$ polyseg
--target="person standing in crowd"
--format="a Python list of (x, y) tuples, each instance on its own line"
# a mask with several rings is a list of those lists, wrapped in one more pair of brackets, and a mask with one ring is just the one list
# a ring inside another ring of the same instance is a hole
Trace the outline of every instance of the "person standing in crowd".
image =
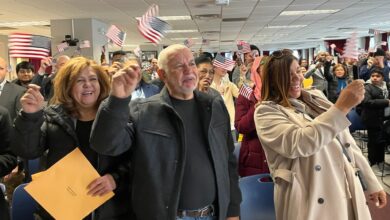
[(17, 114), (17, 113), (21, 108), (20, 99), (26, 90), (26, 89), (21, 86), (12, 83), (5, 79), (6, 75), (8, 72), (8, 67), (4, 59), (0, 57), (0, 106), (1, 106), (5, 107), (8, 111), (11, 118), (11, 121), (13, 121)]
[[(377, 176), (388, 175), (390, 174), (390, 170), (386, 169), (387, 167), (384, 162), (385, 156), (385, 148), (387, 143), (386, 138), (384, 135), (383, 125), (384, 121), (390, 117), (390, 103), (389, 94), (390, 84), (384, 81), (384, 76), (383, 69), (377, 68), (371, 69), (371, 75), (370, 79), (365, 86), (365, 94), (364, 99), (361, 104), (362, 110), (361, 117), (367, 129), (368, 137), (368, 158), (374, 172)], [(384, 112), (386, 108), (388, 112)]]
[(367, 65), (364, 65), (360, 67), (359, 78), (364, 80), (365, 81), (369, 80), (373, 69), (378, 68), (382, 69), (382, 71), (384, 75), (384, 80), (385, 82), (389, 82), (389, 77), (390, 69), (385, 62), (385, 58), (386, 54), (381, 48), (377, 48), (376, 52), (374, 54), (374, 58), (372, 63), (368, 62), (367, 61)]
[(317, 55), (316, 57), (315, 64), (310, 65), (308, 70), (307, 71), (304, 76), (304, 78), (308, 79), (312, 76), (313, 80), (312, 87), (323, 92), (327, 97), (328, 94), (328, 84), (327, 80), (325, 76), (325, 62), (328, 61), (328, 62), (331, 60), (327, 60), (327, 57), (331, 57), (330, 56), (328, 52), (320, 51)]
[(143, 79), (146, 83), (150, 83), (151, 81), (156, 79), (160, 77), (158, 76), (157, 72), (158, 68), (158, 60), (155, 58), (153, 58), (149, 60), (149, 65), (150, 65), (148, 69), (144, 71), (143, 72)]
[(118, 155), (127, 151), (131, 151), (131, 169), (132, 207), (138, 219), (147, 220), (157, 219), (172, 220), (194, 219), (215, 220), (238, 220), (241, 198), (236, 167), (236, 160), (233, 154), (234, 148), (230, 131), (230, 126), (228, 112), (222, 100), (196, 90), (198, 83), (198, 75), (195, 62), (192, 53), (186, 46), (175, 44), (163, 49), (159, 56), (159, 69), (161, 78), (165, 83), (165, 88), (158, 95), (145, 99), (138, 99), (130, 104), (130, 112), (128, 105), (130, 95), (135, 88), (139, 77), (133, 66), (118, 71), (113, 77), (111, 93), (107, 101), (101, 104), (97, 117), (94, 123), (91, 138), (91, 146), (98, 152), (110, 155)]
[(23, 62), (18, 63), (16, 67), (17, 79), (16, 79), (12, 82), (20, 86), (27, 88), (27, 87), (31, 82), (33, 78), (35, 73), (34, 68), (34, 66), (30, 63), (26, 61), (21, 61)]
[(348, 71), (346, 66), (342, 64), (336, 64), (335, 66), (331, 67), (330, 63), (326, 62), (325, 67), (325, 76), (328, 81), (328, 98), (332, 103), (336, 102), (341, 91), (347, 86), (348, 82), (352, 81), (348, 76)]
[[(31, 84), (35, 84), (41, 87), (40, 91), (46, 101), (49, 101), (53, 95), (54, 91), (53, 82), (54, 77), (55, 78), (56, 74), (60, 69), (63, 66), (68, 62), (70, 58), (65, 55), (61, 55), (63, 56), (60, 56), (54, 61), (52, 57), (47, 57), (41, 60), (40, 67), (38, 71), (38, 73), (32, 80)], [(46, 73), (46, 69), (50, 66), (55, 69), (50, 73)]]
[[(233, 83), (237, 85), (237, 87), (241, 88), (242, 83), (249, 83), (246, 81), (250, 80), (251, 76), (250, 70), (255, 57), (255, 56), (259, 56), (260, 51), (259, 50), (255, 45), (250, 45), (250, 49), (252, 50), (245, 53), (244, 54), (244, 58), (243, 65), (240, 66), (240, 68), (235, 68), (232, 75)], [(245, 71), (243, 71), (243, 66), (247, 67), (246, 68)]]
[(195, 59), (195, 62), (197, 67), (199, 79), (198, 85), (198, 89), (199, 91), (207, 93), (215, 97), (221, 97), (218, 91), (210, 87), (214, 77), (214, 68), (212, 64), (212, 62), (209, 57), (202, 55)]
[[(147, 98), (154, 95), (159, 93), (159, 89), (156, 85), (150, 84), (144, 81), (143, 77), (142, 77), (137, 80), (139, 80), (137, 86), (131, 95), (131, 100), (134, 100), (138, 98)], [(124, 66), (134, 66), (134, 68), (137, 73), (141, 72), (141, 64), (138, 58), (134, 57), (130, 57), (123, 65)]]
[(234, 98), (237, 98), (239, 94), (239, 90), (235, 84), (231, 82), (227, 76), (227, 70), (221, 67), (215, 66), (214, 67), (214, 72), (215, 72), (213, 80), (210, 86), (212, 88), (219, 92), (223, 99), (228, 111), (230, 118), (231, 128), (233, 140), (236, 142), (237, 141), (237, 137), (236, 132), (234, 125), (235, 107)]
[(360, 149), (356, 144), (348, 129), (350, 123), (346, 116), (349, 111), (364, 99), (364, 88), (363, 81), (356, 80), (349, 84), (341, 93), (336, 103), (333, 106), (319, 90), (304, 91), (301, 87), (303, 79), (297, 59), (292, 55), (292, 51), (286, 49), (273, 52), (268, 62), (263, 69), (264, 73), (262, 91), (262, 100), (255, 110), (255, 122), (258, 135), (267, 156), (270, 171), (274, 180), (274, 201), (277, 220), (327, 219), (338, 220), (371, 219), (370, 213), (363, 190), (367, 189), (368, 199), (380, 209), (387, 205), (386, 194)]
[(264, 173), (269, 173), (269, 171), (266, 158), (260, 142), (257, 135), (254, 119), (255, 104), (261, 100), (261, 91), (262, 83), (261, 78), (262, 72), (262, 68), (265, 62), (266, 58), (262, 57), (256, 57), (252, 69), (253, 69), (251, 79), (253, 83), (252, 93), (249, 96), (239, 95), (236, 101), (235, 122), (235, 127), (238, 132), (243, 135), (243, 137), (240, 149), (238, 170), (241, 177)]
[[(21, 99), (22, 110), (15, 120), (13, 130), (14, 136), (11, 142), (11, 148), (16, 155), (29, 159), (39, 158), (47, 150), (47, 167), (51, 166), (72, 151), (78, 146), (88, 160), (101, 176), (89, 184), (89, 195), (100, 196), (114, 190), (115, 195), (96, 210), (84, 219), (98, 219), (111, 219), (115, 220), (132, 219), (128, 207), (130, 203), (129, 180), (129, 153), (124, 153), (114, 157), (104, 156), (94, 151), (89, 140), (92, 124), (95, 119), (98, 107), (101, 101), (107, 97), (110, 91), (109, 79), (106, 73), (95, 62), (82, 57), (70, 59), (58, 72), (54, 80), (54, 90), (53, 103), (44, 109), (44, 99), (39, 90), (39, 86), (31, 84)], [(41, 207), (36, 214), (42, 219), (54, 219)]]
[[(11, 132), (11, 120), (8, 113), (7, 109), (1, 106), (0, 107), (0, 139), (2, 143), (0, 145), (0, 179), (8, 174), (15, 168), (17, 164), (17, 160), (15, 156), (11, 153), (11, 149), (9, 147)], [(9, 205), (5, 198), (4, 192), (0, 188), (0, 219), (5, 220), (10, 220)]]

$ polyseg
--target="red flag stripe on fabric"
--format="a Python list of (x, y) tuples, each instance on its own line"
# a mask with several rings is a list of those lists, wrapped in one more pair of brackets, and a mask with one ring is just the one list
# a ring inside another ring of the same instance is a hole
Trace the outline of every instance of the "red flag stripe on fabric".
[(226, 58), (220, 54), (217, 54), (214, 60), (213, 59), (213, 64), (214, 66), (222, 68), (227, 70), (230, 71), (234, 68), (235, 62), (236, 61), (231, 60)]
[(113, 25), (111, 25), (106, 34), (106, 38), (107, 36), (112, 42), (120, 47), (122, 47), (126, 35), (125, 32), (121, 31), (117, 26)]
[(138, 21), (138, 28), (140, 32), (145, 38), (154, 43), (158, 43), (162, 36), (161, 33), (158, 32), (153, 30), (151, 27), (149, 23), (152, 18), (153, 17), (157, 16), (159, 12), (159, 9), (157, 5), (156, 4), (152, 4), (147, 11)]
[(239, 93), (247, 99), (249, 100), (251, 95), (253, 91), (254, 90), (245, 84), (243, 84), (240, 89), (239, 92)]
[(50, 38), (44, 36), (28, 34), (20, 33), (11, 33), (8, 40), (9, 42), (8, 46), (9, 48), (9, 56), (15, 58), (44, 58), (49, 56), (51, 47)]
[(153, 43), (156, 44), (164, 37), (164, 34), (166, 30), (170, 29), (170, 26), (166, 22), (161, 20), (157, 18), (159, 11), (158, 5), (154, 4), (152, 4), (148, 9), (144, 15), (137, 19), (137, 23), (138, 23), (137, 27), (142, 36)]

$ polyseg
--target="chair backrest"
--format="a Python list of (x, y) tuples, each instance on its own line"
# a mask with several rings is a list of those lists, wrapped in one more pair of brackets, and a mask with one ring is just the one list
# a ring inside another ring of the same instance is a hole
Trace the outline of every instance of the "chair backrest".
[(34, 220), (34, 218), (33, 214), (37, 208), (37, 204), (35, 200), (26, 192), (24, 188), (27, 184), (25, 183), (20, 185), (14, 190), (11, 211), (12, 220)]
[(269, 174), (259, 174), (256, 175), (244, 177), (239, 180), (239, 185), (242, 193), (241, 214), (241, 220), (274, 220), (275, 218), (274, 199), (273, 201), (274, 184), (270, 180), (271, 178)]
[(27, 160), (24, 162), (28, 164), (25, 165), (25, 173), (26, 177), (25, 178), (25, 182), (31, 182), (31, 175), (32, 175), (40, 171), (41, 170), (40, 165), (40, 158), (35, 158), (37, 159)]
[(361, 117), (360, 116), (356, 111), (356, 109), (352, 109), (347, 115), (347, 117), (351, 123), (350, 127), (349, 125), (350, 132), (353, 132), (357, 130), (366, 130), (366, 128), (362, 121)]

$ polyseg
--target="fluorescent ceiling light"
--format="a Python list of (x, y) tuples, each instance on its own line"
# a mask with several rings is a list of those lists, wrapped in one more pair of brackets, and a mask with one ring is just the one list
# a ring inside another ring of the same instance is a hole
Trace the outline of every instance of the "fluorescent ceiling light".
[(170, 33), (189, 33), (198, 32), (198, 30), (168, 30), (165, 32)]
[[(192, 17), (190, 16), (158, 16), (159, 19), (166, 21), (171, 21), (186, 20), (192, 20)], [(137, 20), (141, 19), (139, 18), (141, 17), (136, 17)]]
[(300, 28), (308, 26), (306, 25), (288, 25), (282, 26), (284, 25), (277, 26), (273, 26), (269, 25), (271, 26), (266, 26), (266, 28), (273, 29), (289, 28)]
[(50, 25), (50, 22), (46, 21), (28, 21), (24, 22), (0, 22), (0, 26), (7, 27), (14, 27), (29, 26), (46, 25)]
[(189, 37), (191, 38), (170, 38), (170, 40), (182, 40), (193, 39), (191, 40), (201, 39), (199, 38), (195, 38)]
[(332, 14), (337, 12), (341, 9), (336, 9), (332, 10), (311, 10), (293, 11), (284, 11), (279, 15), (284, 16), (288, 16), (305, 15), (322, 14)]
[(192, 20), (191, 16), (158, 16), (159, 19), (167, 21), (170, 20)]

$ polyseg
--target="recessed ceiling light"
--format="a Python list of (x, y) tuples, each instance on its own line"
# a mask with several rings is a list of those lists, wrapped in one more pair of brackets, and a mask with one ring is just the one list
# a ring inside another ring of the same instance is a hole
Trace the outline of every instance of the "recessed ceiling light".
[(279, 15), (284, 16), (290, 16), (305, 15), (322, 14), (332, 14), (337, 12), (341, 9), (336, 9), (332, 10), (311, 10), (293, 11), (284, 11)]
[(170, 33), (189, 33), (198, 32), (198, 30), (168, 30), (165, 32)]
[(269, 25), (271, 26), (266, 26), (266, 28), (273, 29), (289, 28), (300, 28), (308, 26), (306, 25), (288, 25), (282, 26), (284, 25), (277, 26), (273, 26)]
[(28, 21), (24, 22), (0, 22), (0, 26), (7, 27), (12, 27), (29, 26), (46, 25), (50, 25), (50, 22), (48, 21)]

